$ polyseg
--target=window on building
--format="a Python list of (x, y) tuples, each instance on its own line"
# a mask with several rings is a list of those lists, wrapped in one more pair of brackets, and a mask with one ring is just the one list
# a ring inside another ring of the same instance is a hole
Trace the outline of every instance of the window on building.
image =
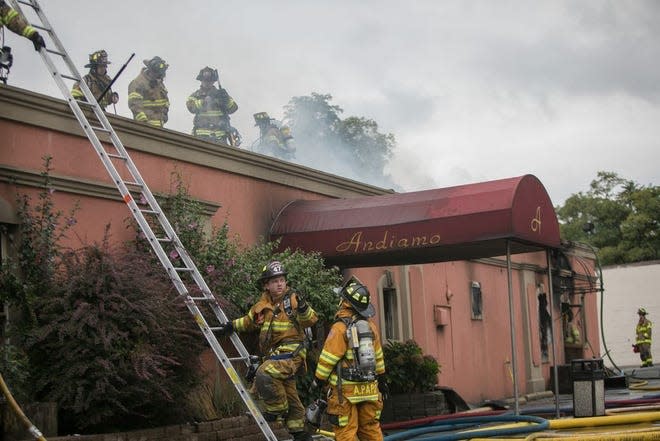
[(383, 289), (383, 303), (384, 313), (385, 335), (385, 340), (396, 340), (400, 339), (399, 330), (399, 308), (396, 289), (385, 287)]
[(477, 320), (481, 320), (483, 311), (482, 310), (482, 293), (480, 283), (472, 280), (470, 288), (471, 312), (471, 318)]

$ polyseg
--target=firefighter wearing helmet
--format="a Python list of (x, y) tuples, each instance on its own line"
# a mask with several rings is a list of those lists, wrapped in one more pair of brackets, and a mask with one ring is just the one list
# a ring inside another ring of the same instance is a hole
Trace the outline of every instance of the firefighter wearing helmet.
[(636, 326), (636, 343), (634, 346), (637, 352), (639, 352), (641, 363), (641, 367), (649, 367), (653, 366), (652, 353), (651, 355), (652, 333), (652, 322), (646, 318), (647, 312), (645, 308), (639, 308), (637, 312), (640, 317)]
[[(89, 55), (89, 63), (84, 66), (90, 69), (88, 74), (83, 77), (83, 80), (104, 110), (109, 104), (116, 104), (119, 100), (118, 94), (110, 89), (106, 90), (113, 80), (107, 75), (107, 66), (112, 63), (108, 59), (108, 53), (104, 50), (99, 50)], [(82, 101), (87, 101), (80, 87), (80, 83), (76, 82), (72, 88), (71, 93), (74, 99)]]
[(128, 93), (128, 105), (136, 121), (142, 122), (157, 127), (163, 127), (168, 120), (168, 115), (170, 103), (168, 97), (168, 92), (164, 84), (164, 79), (169, 65), (160, 57), (156, 56), (151, 59), (143, 61), (144, 67), (136, 78), (129, 84)]
[[(186, 105), (189, 111), (194, 114), (192, 134), (197, 137), (218, 143), (222, 143), (236, 147), (240, 146), (240, 136), (237, 130), (230, 125), (230, 115), (237, 111), (238, 107), (235, 101), (219, 83), (219, 75), (217, 70), (207, 66), (201, 69), (196, 79), (201, 82), (200, 88), (191, 94), (186, 101)], [(218, 88), (213, 84), (218, 80)]]
[(280, 261), (272, 261), (264, 266), (259, 280), (262, 287), (261, 297), (249, 310), (246, 315), (221, 325), (217, 329), (219, 334), (228, 335), (235, 331), (240, 332), (259, 332), (259, 347), (263, 362), (256, 370), (254, 385), (265, 406), (264, 418), (268, 421), (284, 420), (287, 428), (295, 441), (311, 441), (311, 435), (305, 430), (304, 409), (296, 389), (296, 376), (304, 374), (306, 367), (306, 353), (304, 328), (312, 326), (318, 321), (317, 314), (300, 293), (289, 287), (286, 280), (287, 272)]
[(321, 353), (315, 374), (317, 383), (324, 389), (328, 386), (327, 397), (327, 408), (328, 420), (333, 426), (336, 441), (353, 441), (356, 436), (362, 441), (379, 441), (383, 440), (379, 422), (383, 404), (383, 394), (387, 395), (388, 388), (382, 376), (385, 372), (384, 356), (378, 331), (375, 323), (372, 319), (375, 313), (367, 287), (353, 275), (339, 291), (340, 302), (335, 321), (329, 332)]
[(273, 156), (290, 161), (294, 159), (296, 150), (289, 126), (279, 124), (276, 120), (271, 118), (266, 112), (260, 112), (253, 115), (255, 121), (255, 125), (260, 129), (260, 138), (255, 142), (257, 152)]

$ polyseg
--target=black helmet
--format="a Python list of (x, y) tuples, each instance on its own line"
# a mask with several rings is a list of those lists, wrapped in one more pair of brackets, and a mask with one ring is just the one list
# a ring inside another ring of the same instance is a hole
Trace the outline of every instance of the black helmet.
[(270, 123), (271, 119), (267, 113), (268, 112), (258, 112), (260, 113), (255, 113), (253, 116), (256, 123), (256, 126), (259, 126)]
[(196, 79), (200, 81), (208, 81), (213, 82), (218, 81), (219, 77), (217, 69), (213, 69), (207, 66), (200, 70), (200, 71)]
[(156, 56), (149, 60), (142, 60), (147, 69), (155, 73), (160, 77), (164, 76), (165, 72), (169, 66), (163, 59), (158, 56)]
[(107, 65), (112, 63), (108, 61), (108, 53), (104, 50), (99, 50), (89, 55), (89, 63), (84, 66), (86, 68), (94, 67), (100, 65)]
[(348, 301), (357, 312), (365, 318), (369, 318), (375, 316), (375, 308), (370, 302), (370, 294), (366, 286), (361, 283), (355, 276), (351, 276), (351, 278), (344, 284), (339, 293), (342, 298)]
[(647, 312), (645, 308), (641, 307), (640, 307), (637, 312), (640, 315), (647, 315)]
[(261, 276), (259, 281), (265, 281), (271, 278), (279, 276), (285, 276), (288, 274), (281, 262), (277, 261), (272, 261), (263, 267)]

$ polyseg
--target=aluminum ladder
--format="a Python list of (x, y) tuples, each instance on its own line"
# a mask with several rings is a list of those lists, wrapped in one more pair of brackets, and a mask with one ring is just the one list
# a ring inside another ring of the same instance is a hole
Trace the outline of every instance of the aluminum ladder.
[[(254, 361), (235, 332), (229, 337), (239, 355), (233, 359), (227, 356), (213, 332), (217, 328), (210, 325), (198, 305), (208, 305), (213, 312), (217, 325), (230, 321), (220, 306), (145, 182), (93, 94), (83, 80), (36, 0), (9, 0), (10, 4), (31, 23), (33, 15), (37, 17), (41, 24), (30, 23), (33, 27), (40, 30), (47, 46), (38, 51), (78, 121), (91, 143), (132, 214), (205, 337), (219, 361), (267, 440), (277, 441), (276, 437), (246, 388), (232, 362), (243, 361), (249, 369)], [(66, 80), (78, 83), (87, 101), (75, 101), (70, 91), (73, 84), (67, 86)], [(192, 295), (181, 278), (181, 273), (192, 279), (199, 289), (200, 294)], [(182, 265), (175, 268), (162, 245), (165, 244), (180, 257)], [(164, 233), (164, 237), (157, 237), (152, 229), (146, 216), (158, 222)], [(53, 58), (63, 61), (68, 73), (60, 73)], [(19, 4), (28, 6), (34, 14), (26, 15)], [(140, 194), (141, 207), (135, 200), (133, 194)], [(104, 137), (106, 145), (101, 142), (100, 136)], [(88, 115), (95, 116), (90, 123)]]

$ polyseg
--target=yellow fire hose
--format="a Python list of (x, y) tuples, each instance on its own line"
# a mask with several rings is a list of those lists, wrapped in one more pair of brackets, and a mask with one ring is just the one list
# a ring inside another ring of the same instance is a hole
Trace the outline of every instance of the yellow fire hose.
[[(498, 438), (498, 441), (520, 441), (524, 439), (525, 441), (541, 439), (545, 441), (563, 441), (572, 440), (599, 441), (660, 441), (660, 427), (638, 427), (634, 428), (630, 427), (625, 429), (617, 428), (611, 428), (611, 430), (586, 432), (560, 433), (539, 432), (531, 434), (524, 438)], [(630, 426), (643, 423), (651, 423), (660, 420), (660, 412), (639, 412), (631, 414), (607, 416), (549, 420), (549, 430), (556, 430), (582, 428), (591, 428), (597, 430), (597, 427), (619, 425), (626, 425)], [(472, 441), (492, 441), (492, 438), (472, 438)]]
[(0, 375), (0, 387), (10, 406), (33, 437), (39, 441), (46, 441), (46, 439), (35, 425), (29, 420), (13, 397), (6, 384), (1, 374)]

